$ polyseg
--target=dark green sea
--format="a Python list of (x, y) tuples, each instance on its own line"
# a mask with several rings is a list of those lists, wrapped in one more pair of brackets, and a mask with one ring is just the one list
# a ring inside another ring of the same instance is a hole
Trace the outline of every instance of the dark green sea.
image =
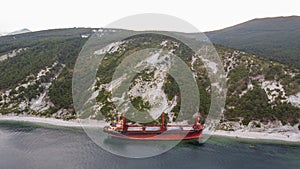
[(295, 144), (280, 142), (253, 141), (219, 137), (212, 137), (209, 141), (202, 145), (197, 145), (189, 143), (181, 143), (171, 150), (155, 157), (140, 159), (133, 159), (117, 156), (107, 152), (98, 146), (87, 136), (83, 130), (78, 129), (44, 126), (29, 123), (11, 122), (0, 122), (0, 169), (300, 169), (300, 144)]

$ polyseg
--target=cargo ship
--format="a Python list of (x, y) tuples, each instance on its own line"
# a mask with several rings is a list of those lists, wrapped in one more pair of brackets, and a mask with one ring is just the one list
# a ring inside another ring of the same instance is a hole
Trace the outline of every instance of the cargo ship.
[(194, 124), (190, 125), (167, 125), (165, 122), (165, 115), (163, 112), (161, 116), (162, 121), (161, 124), (152, 124), (142, 125), (130, 124), (126, 124), (126, 119), (124, 113), (121, 120), (117, 123), (113, 123), (109, 126), (105, 126), (103, 130), (105, 132), (111, 137), (114, 138), (133, 140), (152, 140), (150, 141), (156, 140), (165, 141), (188, 140), (193, 140), (198, 139), (202, 137), (202, 133), (204, 126), (198, 123), (199, 118), (196, 115)]

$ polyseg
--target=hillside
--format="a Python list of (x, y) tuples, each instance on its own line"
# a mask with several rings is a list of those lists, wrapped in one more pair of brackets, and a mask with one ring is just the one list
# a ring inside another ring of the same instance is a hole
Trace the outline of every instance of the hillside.
[(1, 114), (15, 113), (16, 114), (31, 114), (41, 116), (61, 118), (67, 119), (74, 118), (75, 113), (73, 109), (71, 92), (72, 72), (76, 59), (83, 45), (87, 40), (86, 36), (93, 33), (92, 29), (75, 29), (65, 29), (44, 31), (28, 33), (18, 35), (6, 36), (0, 38), (0, 67), (0, 91), (1, 95), (0, 100), (0, 110)]
[[(71, 86), (73, 69), (77, 57), (88, 36), (94, 33), (92, 29), (68, 29), (66, 30), (55, 30), (25, 34), (15, 38), (5, 37), (0, 38), (0, 48), (3, 54), (0, 64), (0, 114), (25, 114), (66, 119), (77, 118), (73, 107)], [(245, 125), (252, 121), (257, 121), (261, 123), (267, 123), (271, 121), (280, 121), (284, 124), (289, 123), (293, 125), (299, 123), (300, 115), (300, 70), (251, 54), (220, 46), (216, 46), (217, 51), (222, 59), (226, 71), (228, 89), (227, 98), (223, 121), (236, 121)], [(105, 116), (106, 120), (110, 120), (115, 116), (116, 108), (113, 104), (110, 83), (113, 71), (124, 58), (134, 51), (154, 47), (168, 50), (170, 54), (164, 55), (167, 65), (172, 63), (172, 53), (178, 55), (190, 68), (196, 78), (199, 88), (201, 104), (199, 110), (205, 118), (210, 109), (211, 87), (201, 57), (195, 56), (191, 50), (179, 42), (169, 37), (148, 35), (113, 43), (107, 48), (98, 52), (106, 52), (105, 58), (97, 73), (97, 80), (94, 87), (97, 104), (92, 114), (86, 114), (91, 118), (98, 119)], [(169, 121), (174, 121), (180, 111), (180, 91), (173, 78), (160, 72), (158, 67), (154, 67), (141, 72), (134, 78), (130, 87), (129, 96), (125, 102), (130, 103), (139, 110), (149, 110), (154, 114), (150, 115), (142, 114), (146, 118), (152, 118), (162, 110), (166, 110), (169, 116)], [(147, 100), (152, 93), (159, 94), (160, 105), (154, 100)], [(103, 35), (114, 32), (114, 30), (104, 29)], [(152, 58), (152, 62), (157, 62), (159, 58)]]
[(230, 27), (220, 30), (205, 33), (213, 43), (222, 45), (228, 47), (233, 48), (247, 52), (254, 53), (263, 56), (267, 58), (291, 65), (300, 68), (300, 54), (299, 56), (300, 50), (299, 46), (300, 42), (300, 16), (292, 16), (288, 17), (283, 17), (267, 18), (255, 19)]

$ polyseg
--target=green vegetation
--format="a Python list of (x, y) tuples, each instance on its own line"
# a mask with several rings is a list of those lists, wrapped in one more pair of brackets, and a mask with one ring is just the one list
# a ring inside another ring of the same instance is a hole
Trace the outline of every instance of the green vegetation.
[(52, 101), (56, 107), (61, 108), (70, 109), (68, 108), (73, 108), (72, 95), (72, 87), (71, 89), (72, 81), (72, 74), (65, 68), (61, 71), (60, 78), (59, 78), (53, 81), (53, 82), (49, 90), (49, 95)]
[[(72, 100), (72, 78), (73, 68), (78, 55), (86, 39), (81, 38), (81, 34), (91, 34), (91, 29), (63, 29), (61, 30), (54, 30), (37, 32), (10, 36), (0, 37), (0, 53), (8, 53), (14, 50), (23, 48), (23, 50), (14, 57), (8, 59), (0, 62), (0, 91), (3, 90), (12, 89), (9, 95), (10, 100), (8, 104), (0, 105), (1, 112), (6, 113), (19, 113), (26, 112), (35, 115), (39, 115), (49, 117), (60, 109), (66, 109), (70, 115), (64, 117), (67, 119), (74, 118), (74, 110)], [(17, 104), (24, 101), (28, 102), (33, 99), (35, 99), (43, 92), (45, 92), (45, 87), (41, 84), (52, 82), (52, 85), (47, 93), (51, 101), (55, 105), (45, 111), (37, 112), (30, 109), (28, 104), (23, 111), (19, 111)], [(46, 68), (50, 70), (46, 74), (37, 79), (37, 74), (42, 70), (46, 70)], [(53, 78), (58, 74), (59, 74), (58, 78), (53, 80)], [(29, 84), (24, 86), (19, 86), (21, 84), (25, 84)], [(13, 89), (19, 85), (18, 90)], [(9, 108), (9, 104), (15, 105)], [(65, 67), (62, 69), (62, 64)], [(4, 97), (9, 97), (5, 95)]]
[(261, 55), (272, 60), (274, 60), (294, 66), (300, 68), (300, 54), (299, 56), (300, 50), (299, 46), (300, 42), (300, 33), (299, 29), (300, 25), (300, 16), (292, 16), (290, 17), (266, 18), (250, 20), (250, 21), (220, 30), (211, 32), (207, 32), (206, 34), (210, 39), (214, 43), (223, 45), (227, 47), (234, 48), (244, 51)]
[(230, 71), (230, 72), (229, 76), (231, 77), (228, 81), (228, 91), (230, 94), (234, 94), (235, 90), (238, 93), (240, 93), (246, 89), (247, 89), (247, 83), (249, 80), (249, 71), (243, 66), (237, 66), (234, 70)]
[(260, 87), (255, 86), (253, 90), (248, 91), (245, 95), (240, 98), (235, 97), (233, 98), (228, 98), (226, 105), (235, 107), (235, 109), (231, 109), (227, 110), (225, 114), (226, 118), (243, 117), (245, 119), (241, 122), (245, 125), (249, 125), (247, 124), (252, 120), (258, 120), (267, 121), (280, 120), (284, 123), (296, 124), (300, 118), (300, 109), (295, 107), (290, 104), (286, 103), (281, 103), (273, 107), (272, 104), (268, 103), (268, 99), (266, 94), (264, 90), (259, 88)]
[[(172, 76), (168, 75), (166, 81), (163, 86), (163, 89), (166, 94), (168, 98), (168, 100), (172, 100), (175, 96), (179, 96), (177, 97), (180, 98), (180, 90), (178, 85), (175, 80)], [(180, 104), (180, 101), (179, 102)]]
[[(2, 62), (0, 62), (0, 74), (1, 78), (0, 81), (0, 90), (15, 86), (24, 79), (31, 74), (36, 74), (42, 69), (46, 67), (50, 67), (54, 62), (55, 60), (54, 53), (57, 52), (57, 46), (54, 44), (57, 42), (51, 42), (48, 44), (39, 44), (41, 45), (25, 50), (27, 51), (21, 52), (18, 56), (11, 58), (10, 58)], [(45, 50), (48, 46), (50, 50)]]
[(56, 60), (60, 63), (66, 64), (70, 69), (74, 64), (81, 47), (85, 41), (79, 38), (70, 38), (72, 39), (66, 38), (68, 39), (52, 40), (46, 40), (33, 47), (29, 48), (23, 52), (22, 52), (15, 57), (6, 60), (0, 63), (0, 77), (1, 75), (0, 84), (0, 90), (15, 86), (23, 80), (28, 76), (32, 74), (36, 75), (42, 69), (46, 67), (50, 67)]
[(0, 54), (8, 53), (8, 52), (13, 50), (22, 48), (38, 46), (39, 44), (49, 40), (61, 40), (69, 38), (80, 38), (80, 35), (87, 34), (91, 34), (93, 29), (89, 28), (71, 28), (69, 29), (57, 29), (41, 31), (15, 35), (5, 36), (0, 37)]
[(142, 111), (149, 110), (151, 107), (150, 103), (148, 102), (150, 101), (145, 101), (141, 98), (143, 97), (138, 96), (138, 97), (131, 98), (131, 102), (132, 104), (137, 110)]
[(116, 112), (116, 108), (113, 102), (109, 101), (111, 98), (111, 92), (109, 92), (102, 88), (99, 92), (98, 97), (97, 95), (96, 100), (101, 106), (100, 113), (102, 114), (97, 115), (96, 118), (97, 119), (104, 116), (106, 120), (107, 121), (111, 121), (114, 117)]

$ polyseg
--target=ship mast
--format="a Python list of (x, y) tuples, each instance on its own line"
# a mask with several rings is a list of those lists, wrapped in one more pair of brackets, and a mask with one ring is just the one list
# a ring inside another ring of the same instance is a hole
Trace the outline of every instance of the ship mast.
[(126, 130), (126, 118), (124, 112), (122, 115), (122, 123), (123, 127), (122, 125), (123, 129), (123, 132), (127, 131)]
[(162, 119), (161, 130), (164, 131), (166, 130), (165, 125), (165, 114), (163, 112), (161, 116)]

